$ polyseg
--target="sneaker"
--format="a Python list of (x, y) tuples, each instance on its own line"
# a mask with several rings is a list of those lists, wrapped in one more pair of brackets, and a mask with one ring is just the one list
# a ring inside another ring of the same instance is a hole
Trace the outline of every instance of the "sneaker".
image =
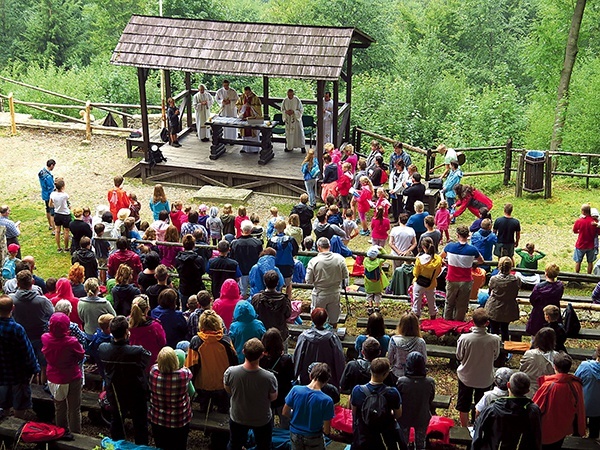
[(302, 147), (304, 148), (301, 148), (301, 152), (302, 154), (306, 154), (306, 148)]
[(284, 152), (291, 152), (292, 150), (293, 149), (284, 148)]
[(367, 312), (369, 315), (373, 314), (374, 310), (372, 307), (368, 307), (367, 310)]
[(359, 233), (361, 236), (366, 236), (368, 235), (368, 231), (366, 230), (360, 230)]
[(62, 248), (58, 248), (57, 251), (58, 253), (62, 253), (63, 251), (63, 249)]

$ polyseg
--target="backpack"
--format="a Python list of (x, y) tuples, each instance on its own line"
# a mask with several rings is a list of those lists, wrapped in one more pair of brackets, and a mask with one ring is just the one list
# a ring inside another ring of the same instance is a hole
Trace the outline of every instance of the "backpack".
[(153, 167), (157, 164), (163, 162), (167, 162), (167, 159), (162, 152), (158, 146), (155, 145), (154, 144), (148, 153), (148, 161), (151, 169)]
[(366, 427), (377, 431), (381, 431), (386, 428), (391, 421), (392, 417), (390, 413), (385, 395), (388, 391), (388, 387), (371, 391), (367, 385), (361, 385), (360, 388), (366, 396), (361, 406), (361, 417)]
[(381, 171), (380, 181), (380, 185), (384, 185), (388, 180), (388, 174), (385, 169)]
[(577, 315), (571, 303), (568, 304), (564, 311), (562, 316), (563, 322), (567, 337), (573, 338), (577, 337), (581, 328), (581, 325)]
[(66, 429), (50, 424), (30, 421), (23, 424), (23, 425), (17, 432), (17, 442), (20, 441), (27, 443), (44, 443), (60, 439), (66, 434)]
[(169, 141), (169, 131), (167, 128), (163, 128), (160, 133), (160, 139), (165, 143)]

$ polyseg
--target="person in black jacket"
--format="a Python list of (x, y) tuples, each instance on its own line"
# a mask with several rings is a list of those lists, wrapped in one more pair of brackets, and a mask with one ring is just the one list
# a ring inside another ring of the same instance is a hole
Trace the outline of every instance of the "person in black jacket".
[(190, 296), (196, 294), (200, 291), (206, 289), (202, 277), (206, 270), (206, 262), (204, 258), (195, 252), (195, 246), (196, 240), (192, 235), (188, 234), (183, 237), (182, 242), (184, 250), (179, 252), (175, 258), (175, 267), (179, 275), (179, 290), (182, 300), (185, 304)]
[(166, 114), (167, 114), (170, 139), (170, 145), (174, 147), (181, 147), (181, 145), (178, 141), (178, 137), (177, 135), (180, 130), (180, 118), (179, 116), (180, 112), (175, 103), (175, 101), (171, 96), (167, 100), (168, 106)]
[[(371, 378), (371, 361), (380, 356), (381, 350), (381, 344), (373, 337), (368, 337), (364, 342), (362, 346), (362, 354), (364, 358), (359, 358), (348, 363), (345, 368), (340, 381), (340, 393), (350, 395), (355, 386), (367, 384)], [(395, 387), (397, 382), (397, 377), (390, 371), (384, 382), (387, 386)]]
[(105, 379), (107, 396), (112, 409), (112, 415), (110, 429), (112, 440), (126, 439), (123, 418), (128, 411), (133, 421), (135, 442), (138, 445), (148, 445), (147, 403), (148, 389), (148, 383), (146, 375), (146, 368), (150, 358), (150, 353), (142, 347), (128, 344), (129, 328), (127, 318), (123, 316), (118, 316), (110, 321), (111, 342), (101, 344), (98, 351), (99, 356), (105, 368)]
[(290, 214), (298, 214), (300, 221), (300, 227), (302, 228), (304, 237), (310, 236), (312, 231), (312, 220), (314, 216), (314, 211), (308, 205), (309, 198), (307, 194), (303, 193), (300, 197), (300, 203), (293, 207)]
[[(267, 329), (274, 328), (278, 329), (284, 341), (288, 340), (289, 334), (287, 320), (291, 315), (291, 302), (288, 296), (281, 292), (277, 291), (277, 286), (279, 282), (279, 274), (273, 270), (268, 270), (263, 277), (266, 289), (252, 296), (252, 304), (259, 318)], [(286, 343), (286, 351), (287, 349), (287, 341)]]
[(415, 214), (414, 204), (417, 200), (423, 202), (424, 200), (426, 188), (421, 182), (421, 175), (416, 171), (412, 176), (412, 184), (402, 192), (406, 198), (405, 209), (409, 215)]
[(483, 410), (475, 422), (472, 446), (472, 450), (493, 450), (502, 447), (503, 450), (538, 450), (542, 449), (541, 422), (541, 412), (538, 406), (525, 396), (529, 392), (530, 384), (529, 376), (522, 372), (516, 372), (510, 378), (508, 385), (509, 396), (497, 399)]
[(252, 236), (253, 224), (248, 220), (244, 220), (240, 225), (242, 235), (231, 243), (231, 251), (230, 256), (238, 262), (241, 275), (239, 284), (242, 298), (247, 299), (249, 295), (249, 274), (252, 267), (257, 263), (263, 248), (262, 241)]
[(78, 263), (84, 267), (85, 279), (92, 278), (98, 278), (98, 264), (95, 253), (91, 249), (91, 239), (87, 236), (83, 236), (80, 241), (80, 248), (73, 253), (71, 260), (72, 264)]
[(70, 248), (71, 254), (75, 253), (80, 247), (80, 243), (81, 239), (85, 236), (92, 238), (92, 230), (90, 226), (83, 221), (83, 208), (77, 207), (72, 210), (75, 219), (70, 222), (69, 226), (69, 230), (72, 235), (71, 247)]

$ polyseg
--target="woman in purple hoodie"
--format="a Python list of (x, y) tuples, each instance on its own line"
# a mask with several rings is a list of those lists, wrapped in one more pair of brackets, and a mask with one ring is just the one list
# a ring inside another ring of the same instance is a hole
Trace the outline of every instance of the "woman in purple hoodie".
[(81, 433), (81, 408), (82, 374), (80, 363), (84, 360), (84, 352), (83, 348), (76, 338), (70, 335), (69, 329), (70, 325), (69, 317), (63, 313), (54, 313), (49, 320), (49, 332), (42, 335), (42, 351), (47, 361), (47, 370), (48, 386), (54, 399), (55, 409), (55, 421), (57, 426), (62, 427), (73, 433)]
[(526, 326), (526, 333), (533, 336), (545, 325), (545, 320), (543, 310), (547, 305), (556, 305), (560, 310), (560, 302), (562, 298), (564, 290), (563, 282), (557, 280), (560, 270), (556, 264), (548, 264), (545, 269), (545, 273), (546, 281), (536, 284), (530, 296), (530, 302), (533, 307)]

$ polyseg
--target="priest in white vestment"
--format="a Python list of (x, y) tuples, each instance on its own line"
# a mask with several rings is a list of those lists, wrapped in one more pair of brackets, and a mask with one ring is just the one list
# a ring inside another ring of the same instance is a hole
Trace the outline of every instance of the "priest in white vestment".
[[(226, 117), (237, 117), (237, 112), (236, 103), (238, 98), (238, 94), (234, 89), (230, 88), (230, 84), (228, 80), (224, 80), (221, 88), (217, 92), (215, 98), (220, 107), (219, 116)], [(237, 129), (232, 127), (224, 127), (224, 139), (237, 139)]]
[(293, 89), (289, 89), (286, 97), (281, 104), (281, 108), (283, 119), (285, 126), (286, 144), (285, 151), (289, 152), (296, 148), (300, 148), (303, 154), (306, 152), (304, 131), (302, 119), (303, 111), (303, 106), (299, 98), (295, 97)]
[[(245, 120), (254, 119), (263, 119), (262, 105), (260, 100), (251, 89), (249, 86), (246, 86), (243, 93), (237, 101), (236, 106), (238, 109), (238, 118)], [(259, 130), (249, 128), (245, 128), (241, 130), (242, 139), (259, 142), (260, 142), (260, 134)], [(260, 147), (258, 146), (244, 145), (239, 153), (259, 153)]]
[(198, 92), (193, 96), (192, 103), (195, 110), (196, 125), (198, 138), (203, 142), (209, 141), (210, 133), (210, 127), (206, 125), (206, 123), (210, 117), (210, 110), (214, 101), (212, 95), (206, 90), (206, 86), (204, 84), (200, 84), (198, 88)]
[(333, 101), (331, 98), (331, 92), (325, 92), (324, 99), (323, 98), (324, 116), (323, 128), (324, 130), (324, 143), (332, 143), (336, 145), (334, 141), (333, 118)]

